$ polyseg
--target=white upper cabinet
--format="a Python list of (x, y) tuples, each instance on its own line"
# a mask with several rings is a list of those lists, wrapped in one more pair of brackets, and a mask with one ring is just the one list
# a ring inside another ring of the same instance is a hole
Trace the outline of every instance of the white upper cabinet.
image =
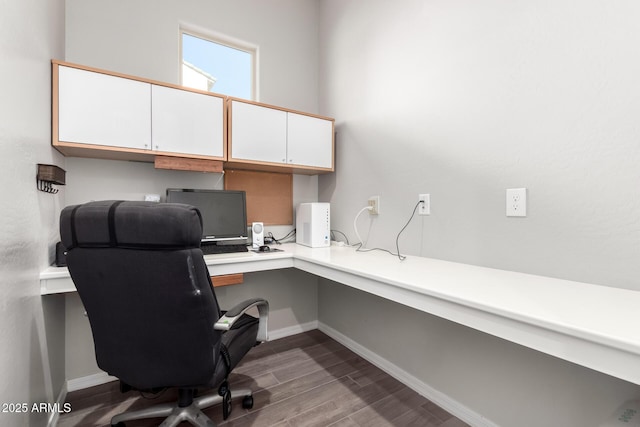
[(287, 112), (266, 107), (233, 100), (231, 103), (232, 107), (231, 120), (231, 150), (230, 157), (234, 159), (273, 163), (286, 163), (287, 135)]
[(156, 167), (210, 171), (222, 170), (224, 161), (229, 168), (247, 169), (306, 174), (330, 173), (334, 171), (334, 119), (241, 99), (204, 92), (155, 81), (54, 60), (53, 65), (52, 108), (52, 145), (65, 155), (71, 156), (126, 160), (155, 161)]
[(53, 113), (53, 145), (65, 155), (132, 160), (153, 160), (157, 155), (219, 161), (226, 160), (226, 125), (225, 96), (205, 93), (171, 85), (74, 65), (54, 62)]
[(333, 121), (318, 118), (300, 114), (289, 112), (287, 123), (287, 163), (323, 168), (333, 168)]
[(152, 133), (153, 149), (164, 152), (223, 157), (224, 153), (224, 102), (223, 98), (162, 86), (152, 85)]
[(235, 166), (259, 169), (261, 164), (265, 170), (279, 169), (285, 171), (289, 170), (299, 173), (316, 173), (333, 171), (333, 158), (334, 142), (333, 137), (334, 121), (330, 119), (286, 110), (281, 108), (232, 98), (230, 105), (231, 122), (230, 127), (230, 145), (229, 161)]
[(149, 107), (151, 96), (151, 84), (60, 65), (58, 85), (58, 140), (62, 142), (80, 143), (140, 149), (151, 149), (151, 111)]

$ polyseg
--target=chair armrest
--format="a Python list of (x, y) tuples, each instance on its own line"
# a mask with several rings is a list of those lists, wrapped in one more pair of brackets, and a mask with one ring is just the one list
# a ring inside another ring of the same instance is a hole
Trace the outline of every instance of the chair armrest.
[(258, 328), (257, 341), (263, 342), (268, 340), (267, 325), (269, 309), (268, 301), (260, 298), (256, 298), (243, 301), (225, 313), (214, 325), (214, 330), (219, 330), (226, 331), (232, 328), (233, 325), (245, 312), (254, 307), (258, 307), (259, 317), (259, 324)]

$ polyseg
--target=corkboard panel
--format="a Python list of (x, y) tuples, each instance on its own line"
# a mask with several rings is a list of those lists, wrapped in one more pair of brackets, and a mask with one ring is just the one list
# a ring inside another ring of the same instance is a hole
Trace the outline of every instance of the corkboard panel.
[(266, 225), (293, 225), (293, 178), (292, 174), (242, 170), (230, 170), (226, 169), (224, 177), (224, 186), (226, 190), (242, 190), (246, 192), (247, 212), (247, 218), (249, 225), (253, 222), (262, 222)]

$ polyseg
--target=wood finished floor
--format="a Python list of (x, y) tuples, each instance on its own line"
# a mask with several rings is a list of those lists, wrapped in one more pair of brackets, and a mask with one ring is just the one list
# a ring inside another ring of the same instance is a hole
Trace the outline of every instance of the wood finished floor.
[[(229, 379), (232, 388), (248, 387), (254, 391), (254, 407), (250, 410), (243, 409), (240, 400), (235, 400), (231, 416), (223, 423), (220, 405), (214, 406), (204, 411), (219, 427), (287, 427), (310, 426), (352, 427), (417, 426), (463, 427), (467, 425), (447, 412), (407, 387), (318, 330), (314, 330), (263, 344), (253, 349), (236, 368)], [(110, 417), (126, 410), (136, 409), (175, 399), (177, 394), (171, 390), (152, 400), (143, 398), (136, 392), (120, 393), (117, 381), (70, 393), (65, 400), (73, 406), (71, 413), (61, 415), (57, 427), (86, 426), (110, 426)], [(152, 419), (126, 422), (127, 427), (157, 426), (162, 420)]]

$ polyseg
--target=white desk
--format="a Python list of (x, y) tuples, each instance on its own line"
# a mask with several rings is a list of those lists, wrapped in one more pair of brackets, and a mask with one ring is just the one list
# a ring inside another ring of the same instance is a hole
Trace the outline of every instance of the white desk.
[[(213, 275), (260, 271), (293, 267), (467, 326), (636, 384), (640, 383), (640, 292), (518, 273), (418, 257), (408, 257), (404, 262), (383, 252), (358, 253), (352, 248), (337, 247), (312, 249), (294, 244), (281, 245), (283, 252), (260, 254), (212, 256), (204, 257)], [(74, 292), (75, 288), (66, 268), (51, 267), (41, 274), (42, 294)]]
[[(212, 275), (222, 275), (270, 270), (286, 268), (290, 268), (294, 266), (293, 261), (294, 249), (298, 246), (294, 244), (282, 245), (287, 250), (269, 253), (256, 253), (252, 252), (236, 254), (232, 253), (227, 254), (209, 255), (204, 256), (206, 263)], [(73, 292), (77, 291), (66, 267), (56, 267), (52, 266), (40, 273), (41, 295)]]

